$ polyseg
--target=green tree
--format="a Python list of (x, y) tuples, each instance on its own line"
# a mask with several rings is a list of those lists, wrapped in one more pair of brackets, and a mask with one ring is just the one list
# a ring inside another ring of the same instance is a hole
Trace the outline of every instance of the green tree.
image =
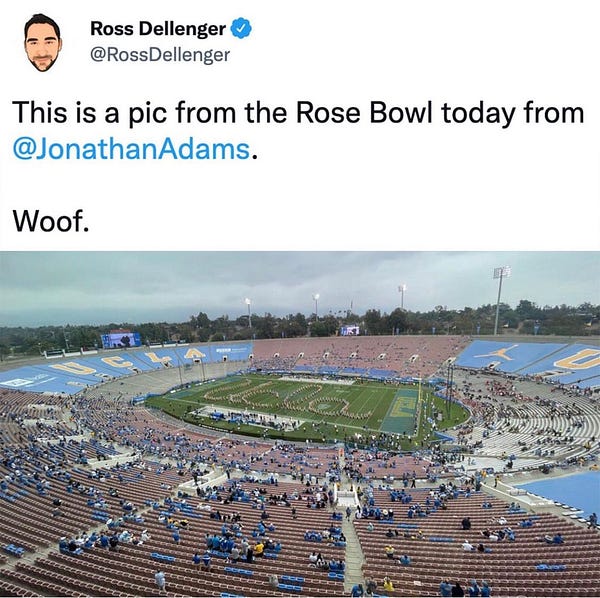
[(388, 331), (393, 334), (397, 333), (401, 334), (405, 332), (408, 326), (408, 319), (407, 312), (400, 308), (395, 308), (387, 317), (387, 326)]
[(515, 311), (516, 316), (520, 321), (531, 320), (538, 320), (542, 318), (543, 314), (542, 310), (534, 303), (528, 300), (521, 299), (518, 304), (514, 311)]
[(369, 309), (365, 314), (364, 321), (366, 329), (366, 333), (370, 335), (376, 335), (381, 334), (382, 324), (382, 319), (380, 310), (374, 309)]
[(330, 336), (329, 329), (327, 325), (324, 321), (320, 320), (311, 323), (310, 328), (310, 333), (311, 337), (323, 337)]

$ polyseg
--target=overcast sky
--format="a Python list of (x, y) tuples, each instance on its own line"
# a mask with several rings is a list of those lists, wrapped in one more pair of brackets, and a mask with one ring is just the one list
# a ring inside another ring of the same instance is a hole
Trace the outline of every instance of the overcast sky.
[(308, 315), (314, 312), (313, 294), (319, 293), (318, 310), (320, 315), (350, 308), (361, 315), (370, 307), (389, 312), (400, 305), (399, 284), (407, 284), (403, 306), (410, 311), (427, 311), (440, 304), (455, 309), (497, 302), (498, 282), (491, 277), (496, 266), (511, 265), (512, 275), (503, 282), (502, 300), (514, 307), (520, 299), (528, 299), (540, 305), (600, 303), (600, 253), (587, 252), (182, 252), (1, 252), (0, 257), (0, 326), (24, 326), (162, 321), (181, 322), (203, 310), (211, 319), (227, 313), (233, 319), (248, 312), (244, 298), (250, 298), (252, 312), (261, 315), (267, 312), (280, 316), (298, 312)]

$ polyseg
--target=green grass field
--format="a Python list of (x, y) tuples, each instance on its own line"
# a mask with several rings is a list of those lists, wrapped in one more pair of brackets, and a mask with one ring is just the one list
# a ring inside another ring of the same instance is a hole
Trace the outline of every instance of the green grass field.
[[(445, 419), (436, 422), (439, 431), (468, 419), (468, 413), (458, 405), (452, 405), (448, 419), (446, 402), (436, 397), (423, 385), (419, 400), (417, 386), (399, 387), (371, 381), (358, 381), (351, 385), (325, 383), (319, 379), (286, 381), (276, 376), (245, 375), (232, 377), (147, 399), (147, 406), (158, 408), (173, 416), (188, 422), (252, 436), (321, 442), (330, 442), (356, 438), (357, 433), (361, 439), (382, 434), (394, 438), (394, 443), (406, 451), (428, 438), (431, 428), (426, 419), (440, 411)], [(264, 425), (253, 425), (239, 421), (216, 420), (210, 417), (212, 410), (245, 414), (258, 414), (258, 420)], [(284, 428), (281, 424), (284, 420), (295, 423)], [(206, 410), (202, 415), (194, 412), (202, 409)], [(415, 421), (418, 425), (415, 435)]]

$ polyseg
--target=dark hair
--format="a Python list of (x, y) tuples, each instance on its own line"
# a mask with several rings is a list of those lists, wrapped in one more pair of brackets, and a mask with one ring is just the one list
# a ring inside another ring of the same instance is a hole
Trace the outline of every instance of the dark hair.
[(24, 30), (24, 35), (26, 40), (29, 27), (34, 24), (48, 24), (52, 26), (55, 32), (58, 40), (60, 37), (60, 29), (57, 23), (51, 18), (41, 13), (38, 13), (33, 15), (25, 25)]

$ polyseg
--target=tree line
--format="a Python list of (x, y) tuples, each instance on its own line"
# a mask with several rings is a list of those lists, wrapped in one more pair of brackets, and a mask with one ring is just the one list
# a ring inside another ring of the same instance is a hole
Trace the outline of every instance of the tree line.
[[(448, 309), (441, 304), (426, 312), (414, 312), (397, 308), (389, 313), (373, 308), (360, 315), (349, 311), (306, 316), (300, 313), (276, 316), (271, 313), (243, 315), (233, 319), (224, 314), (212, 320), (204, 311), (190, 316), (187, 322), (110, 323), (103, 325), (76, 325), (29, 327), (0, 327), (0, 359), (12, 354), (32, 355), (54, 350), (77, 351), (81, 348), (95, 349), (102, 345), (100, 336), (116, 329), (128, 329), (139, 333), (144, 344), (171, 342), (198, 342), (315, 336), (320, 337), (338, 335), (343, 325), (359, 325), (361, 335), (384, 335), (405, 334), (442, 335), (446, 334), (475, 336), (493, 334), (496, 305), (488, 304), (476, 308)], [(587, 303), (577, 306), (540, 306), (523, 298), (514, 309), (504, 302), (499, 305), (499, 333), (531, 335), (594, 336), (600, 334), (600, 306)]]

